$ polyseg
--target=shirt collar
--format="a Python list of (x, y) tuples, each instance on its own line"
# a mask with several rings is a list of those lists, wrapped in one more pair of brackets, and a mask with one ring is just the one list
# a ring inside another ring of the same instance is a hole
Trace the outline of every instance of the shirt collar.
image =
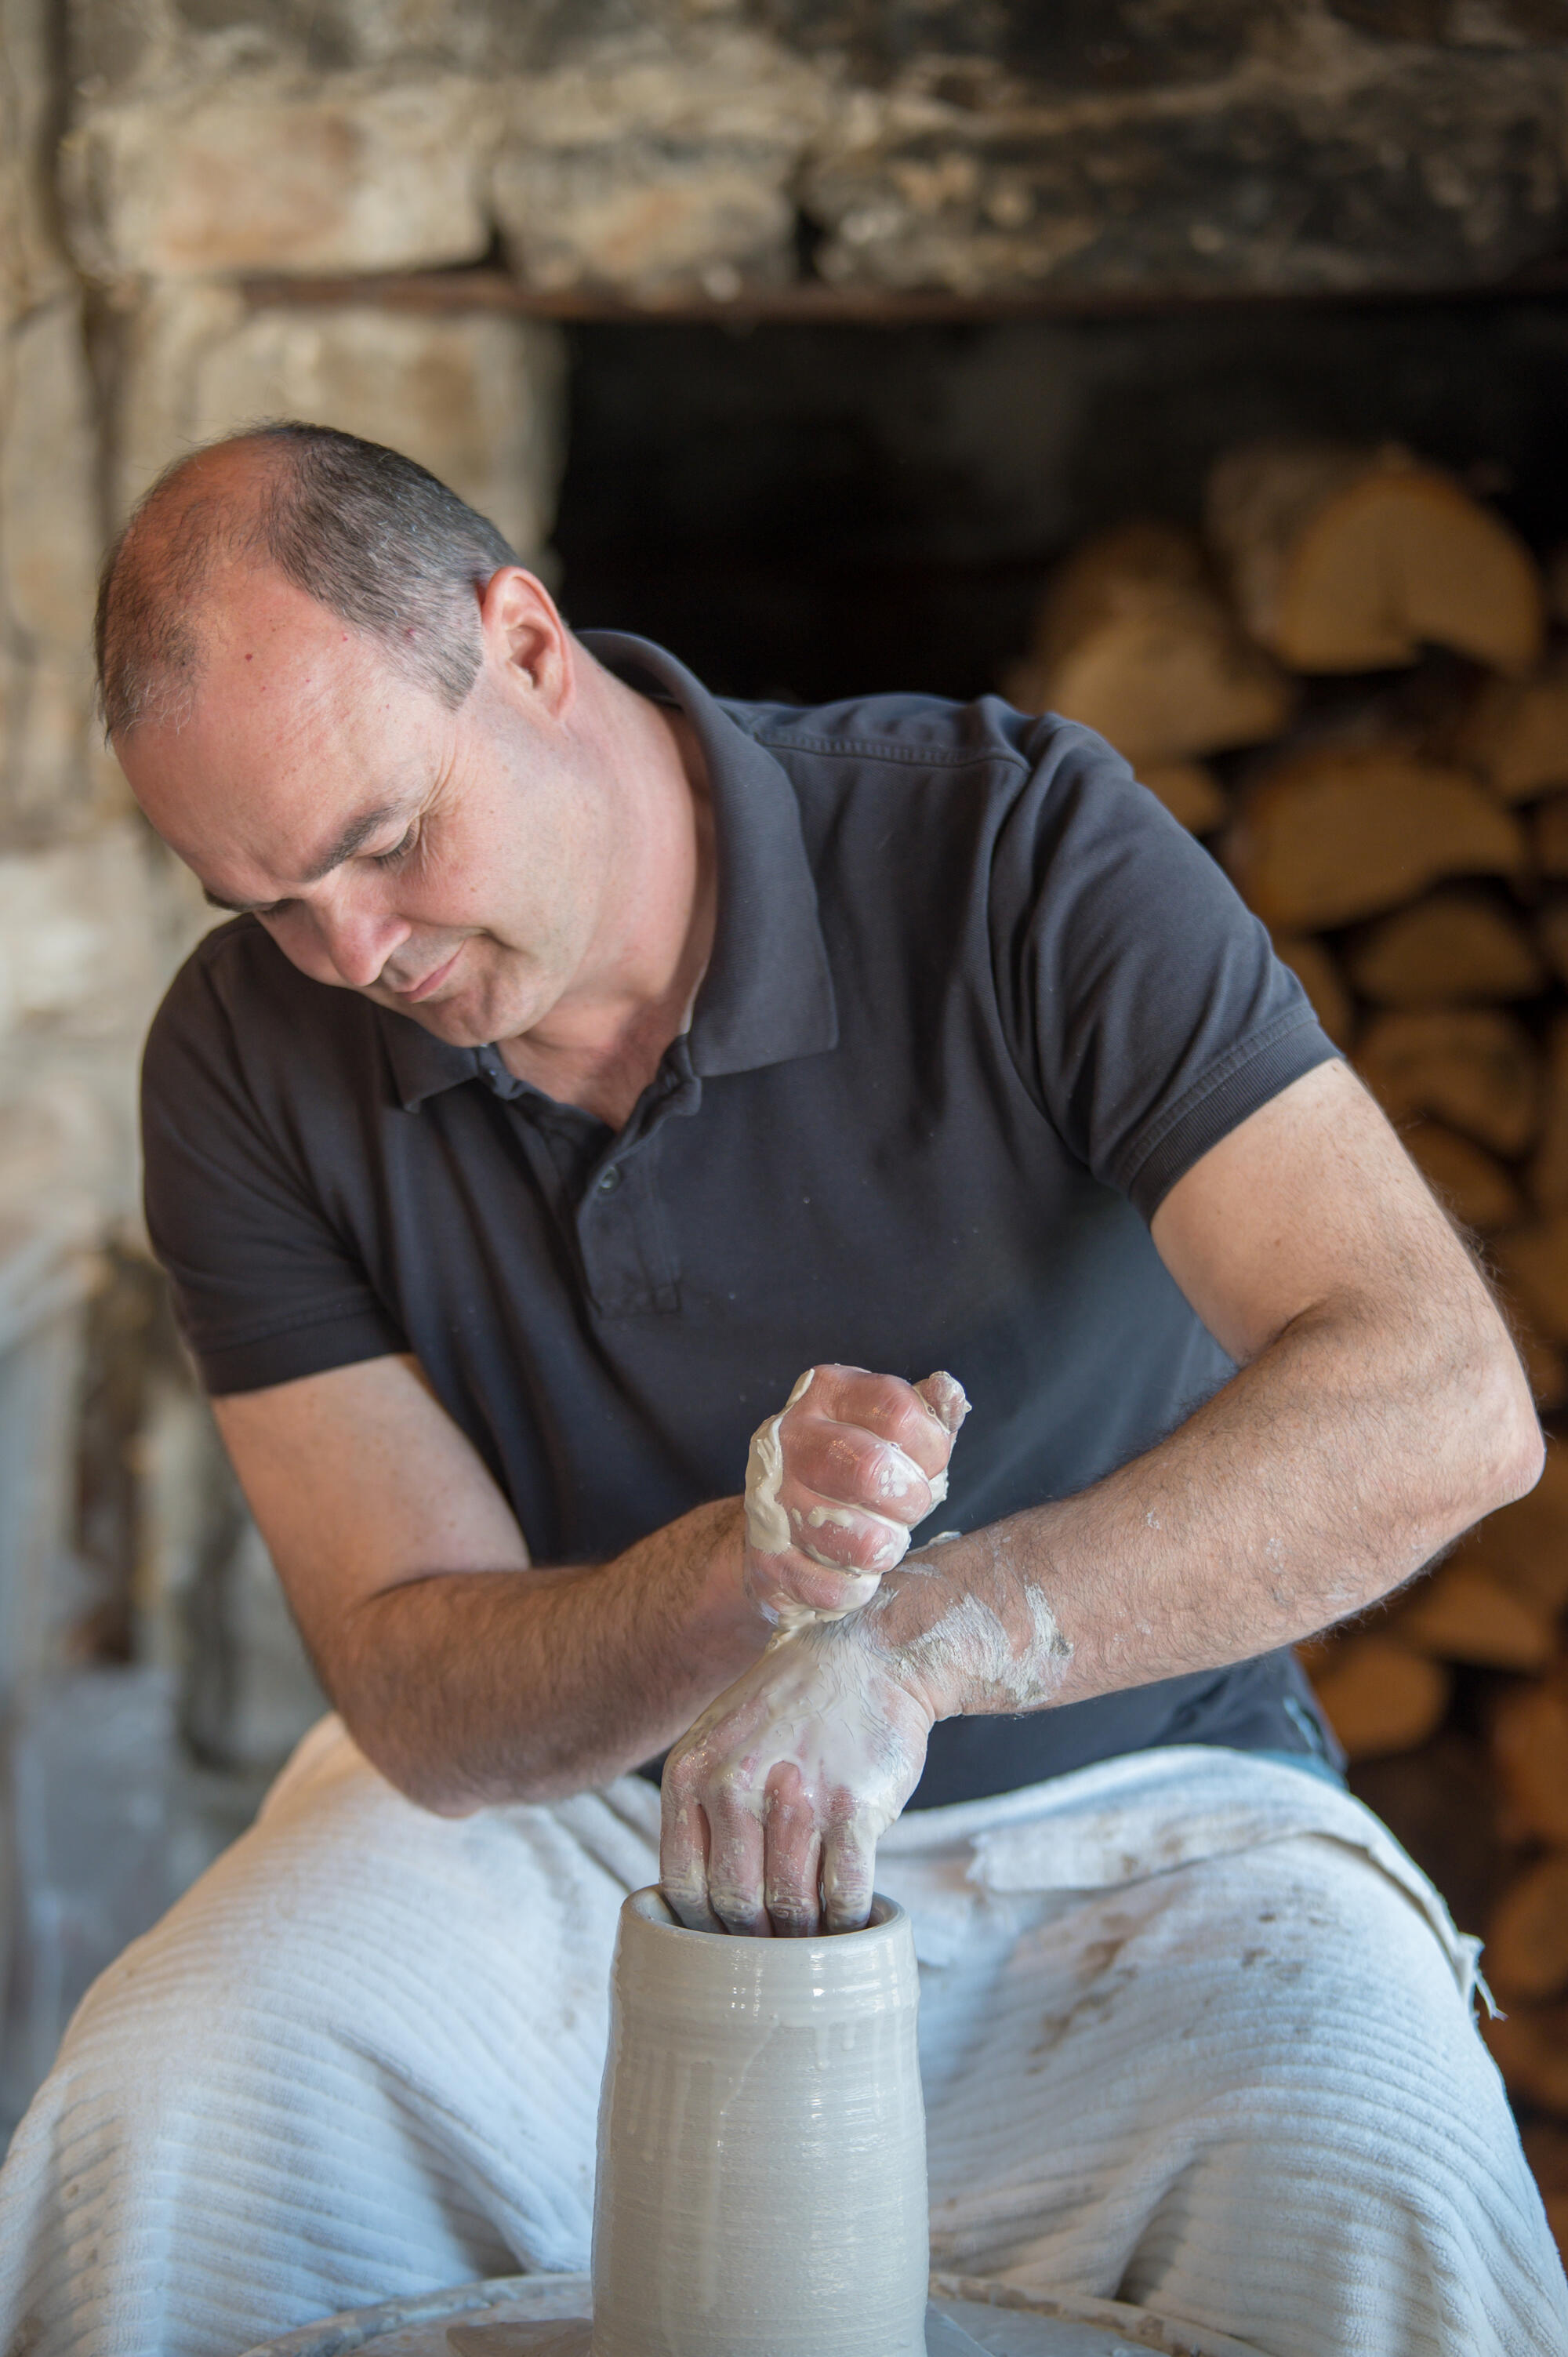
[[(717, 877), (714, 942), (696, 999), (689, 1033), (692, 1069), (702, 1078), (751, 1070), (831, 1049), (838, 1043), (836, 1007), (814, 884), (805, 848), (796, 796), (781, 767), (675, 658), (651, 642), (630, 634), (589, 630), (579, 634), (582, 645), (616, 674), (680, 706), (693, 727), (705, 759), (714, 807)], [(400, 1103), (412, 1111), (426, 1097), (481, 1073), (480, 1051), (451, 1046), (392, 1010), (378, 1009)]]

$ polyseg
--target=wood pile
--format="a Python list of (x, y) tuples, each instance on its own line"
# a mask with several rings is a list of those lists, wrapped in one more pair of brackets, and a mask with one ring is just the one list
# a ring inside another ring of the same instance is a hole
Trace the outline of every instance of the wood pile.
[[(1114, 744), (1184, 824), (1209, 842), (1452, 1215), (1477, 1237), (1503, 1294), (1542, 1414), (1568, 1407), (1568, 550), (1544, 574), (1512, 528), (1450, 474), (1403, 451), (1271, 442), (1230, 454), (1212, 470), (1202, 535), (1156, 522), (1125, 524), (1075, 553), (1047, 588), (1027, 653), (1004, 683), (1016, 703), (1089, 722)], [(1540, 1489), (1468, 1534), (1438, 1566), (1378, 1612), (1302, 1650), (1310, 1675), (1351, 1760), (1355, 1786), (1394, 1826), (1487, 1944), (1484, 1967), (1504, 2013), (1487, 2033), (1528, 2126), (1527, 2142), (1560, 2231), (1568, 2227), (1568, 1451), (1554, 1440)]]

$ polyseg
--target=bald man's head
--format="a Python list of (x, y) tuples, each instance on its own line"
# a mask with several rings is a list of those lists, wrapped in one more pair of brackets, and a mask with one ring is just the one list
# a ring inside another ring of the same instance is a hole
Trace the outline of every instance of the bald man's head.
[(498, 530), (422, 468), (396, 452), (332, 429), (289, 421), (260, 426), (191, 454), (165, 471), (142, 499), (107, 559), (101, 578), (95, 635), (101, 706), (108, 734), (120, 741), (147, 719), (178, 722), (199, 693), (204, 656), (204, 618), (219, 601), (242, 597), (247, 576), (273, 570), (348, 624), (377, 639), (402, 674), (453, 708), (465, 701), (482, 656), (475, 590), (518, 558)]

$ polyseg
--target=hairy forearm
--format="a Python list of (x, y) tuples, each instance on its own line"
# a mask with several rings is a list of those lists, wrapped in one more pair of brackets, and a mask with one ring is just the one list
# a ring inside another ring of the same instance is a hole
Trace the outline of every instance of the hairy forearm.
[(1523, 1379), (1480, 1286), (1442, 1320), (1399, 1322), (1350, 1303), (1302, 1317), (1163, 1443), (1079, 1495), (1021, 1513), (909, 1561), (871, 1605), (879, 1641), (897, 1648), (940, 1716), (1036, 1708), (1232, 1663), (1305, 1636), (1387, 1595), (1477, 1518), (1530, 1488), (1540, 1468), (1540, 1441)]
[(405, 1580), (365, 1598), (336, 1631), (319, 1665), (332, 1697), (361, 1748), (390, 1780), (424, 1805), (451, 1815), (500, 1801), (552, 1799), (600, 1784), (660, 1753), (761, 1650), (769, 1631), (741, 1594), (742, 1516), (738, 1499), (698, 1508), (602, 1566), (435, 1575)]

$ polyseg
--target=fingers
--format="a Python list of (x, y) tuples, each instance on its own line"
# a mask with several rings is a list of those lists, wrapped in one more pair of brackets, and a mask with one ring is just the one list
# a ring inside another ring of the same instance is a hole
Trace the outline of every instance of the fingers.
[[(793, 1546), (821, 1564), (868, 1573), (886, 1571), (902, 1557), (908, 1529), (927, 1516), (946, 1487), (940, 1474), (951, 1440), (911, 1387), (886, 1378), (833, 1372), (835, 1381), (818, 1383), (779, 1419), (780, 1477), (776, 1494)], [(913, 1440), (929, 1463), (924, 1464), (894, 1437), (856, 1417), (875, 1417)]]
[[(909, 1532), (946, 1494), (946, 1464), (968, 1404), (954, 1379), (940, 1372), (924, 1379), (924, 1388), (855, 1368), (824, 1366), (806, 1371), (782, 1410), (752, 1437), (746, 1484), (747, 1546), (754, 1555), (779, 1555), (798, 1552), (822, 1567), (866, 1575), (886, 1573), (902, 1558)], [(852, 1601), (835, 1597), (831, 1603), (808, 1602), (812, 1609), (854, 1609)]]
[(874, 1892), (875, 1842), (867, 1839), (852, 1821), (832, 1826), (822, 1837), (821, 1862), (822, 1928), (830, 1935), (864, 1928), (869, 1917)]
[(772, 1929), (778, 1937), (807, 1937), (816, 1935), (821, 1925), (820, 1884), (822, 1846), (816, 1811), (804, 1789), (798, 1768), (789, 1761), (776, 1766), (768, 1777), (765, 1796), (764, 1826), (766, 1838), (764, 1895)]
[(682, 1799), (672, 1794), (667, 1776), (663, 1800), (660, 1862), (661, 1891), (679, 1922), (689, 1930), (717, 1932), (724, 1929), (707, 1900), (707, 1824), (704, 1812), (694, 1797)]
[[(800, 1413), (860, 1428), (892, 1445), (929, 1477), (946, 1467), (956, 1426), (950, 1426), (932, 1399), (902, 1379), (852, 1367), (825, 1365), (815, 1370), (813, 1384), (797, 1402)], [(945, 1380), (961, 1398), (961, 1391), (949, 1376)]]
[(897, 1513), (839, 1496), (826, 1496), (814, 1487), (787, 1480), (782, 1492), (795, 1551), (829, 1571), (878, 1576), (895, 1566), (908, 1549), (910, 1522), (920, 1518), (907, 1509)]
[(769, 1937), (773, 1929), (764, 1898), (766, 1835), (762, 1818), (738, 1795), (729, 1779), (713, 1779), (707, 1789), (708, 1830), (707, 1904), (725, 1932), (741, 1936)]
[(937, 1416), (950, 1438), (956, 1438), (959, 1429), (970, 1412), (970, 1404), (962, 1387), (953, 1376), (944, 1371), (937, 1371), (915, 1384), (914, 1389)]
[(743, 1804), (719, 1803), (711, 1822), (699, 1802), (667, 1798), (660, 1853), (660, 1888), (678, 1921), (688, 1930), (745, 1936), (805, 1938), (861, 1928), (869, 1917), (875, 1848), (845, 1820), (822, 1832), (818, 1813), (794, 1763), (780, 1763), (768, 1775), (760, 1817)]
[(801, 1609), (828, 1618), (843, 1617), (862, 1608), (876, 1592), (880, 1576), (822, 1566), (792, 1549), (785, 1555), (770, 1555), (747, 1554), (743, 1575), (745, 1589), (751, 1601), (776, 1619)]

